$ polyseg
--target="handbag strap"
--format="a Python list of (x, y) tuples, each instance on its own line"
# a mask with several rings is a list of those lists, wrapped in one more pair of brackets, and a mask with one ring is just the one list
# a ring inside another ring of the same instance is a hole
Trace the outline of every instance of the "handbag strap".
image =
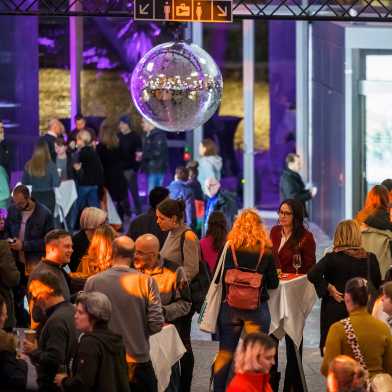
[(368, 370), (363, 356), (358, 343), (356, 335), (351, 322), (350, 318), (349, 317), (342, 320), (340, 321), (343, 325), (347, 340), (351, 348), (355, 358), (364, 370)]
[(224, 263), (226, 256), (227, 250), (230, 245), (229, 241), (228, 240), (225, 244), (223, 249), (221, 253), (216, 267), (215, 272), (211, 281), (212, 282), (217, 283), (218, 276), (219, 276), (219, 281), (218, 283), (222, 283), (223, 277), (223, 271)]
[[(230, 242), (230, 246), (232, 254), (234, 264), (236, 269), (240, 268), (239, 266), (237, 257), (235, 249), (233, 244), (231, 243)], [(262, 249), (261, 247), (260, 250), (260, 251), (257, 264), (255, 270), (254, 268), (254, 272), (257, 272), (258, 269), (262, 259), (263, 254)]]

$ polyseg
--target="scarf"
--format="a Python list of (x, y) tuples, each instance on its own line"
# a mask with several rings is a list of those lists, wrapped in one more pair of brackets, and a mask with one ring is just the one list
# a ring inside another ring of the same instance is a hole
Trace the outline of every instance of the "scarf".
[(366, 250), (365, 249), (361, 247), (345, 246), (334, 247), (333, 251), (336, 253), (341, 252), (342, 252), (349, 256), (360, 259), (366, 259), (368, 258), (368, 254)]

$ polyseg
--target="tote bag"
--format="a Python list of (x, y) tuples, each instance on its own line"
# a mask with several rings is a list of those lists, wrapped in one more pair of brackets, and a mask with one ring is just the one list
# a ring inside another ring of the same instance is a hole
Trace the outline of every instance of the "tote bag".
[(217, 265), (214, 276), (212, 280), (209, 288), (204, 302), (200, 311), (198, 322), (200, 330), (209, 333), (215, 333), (218, 316), (222, 300), (222, 296), (223, 286), (222, 286), (224, 263), (229, 244), (230, 243), (226, 242)]

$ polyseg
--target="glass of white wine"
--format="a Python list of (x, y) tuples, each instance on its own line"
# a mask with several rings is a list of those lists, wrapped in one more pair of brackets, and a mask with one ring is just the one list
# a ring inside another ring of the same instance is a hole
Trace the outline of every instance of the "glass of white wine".
[(302, 264), (301, 255), (299, 254), (294, 254), (293, 257), (292, 264), (296, 271), (296, 275), (298, 275), (298, 270), (301, 268)]

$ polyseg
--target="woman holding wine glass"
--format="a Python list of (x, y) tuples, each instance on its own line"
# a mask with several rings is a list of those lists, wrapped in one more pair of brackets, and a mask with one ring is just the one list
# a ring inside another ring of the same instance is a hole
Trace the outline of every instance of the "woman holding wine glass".
[[(287, 273), (306, 274), (310, 268), (314, 265), (316, 260), (315, 253), (316, 246), (314, 238), (311, 232), (306, 229), (304, 225), (304, 212), (303, 205), (299, 202), (293, 199), (287, 199), (282, 202), (278, 210), (279, 218), (278, 224), (272, 228), (270, 234), (273, 246), (273, 252), (277, 266), (283, 273)], [(295, 352), (295, 346), (291, 338), (285, 335), (287, 361), (283, 392), (302, 392), (303, 389)], [(279, 381), (276, 377), (271, 383), (275, 392), (278, 390)], [(300, 347), (300, 354), (302, 357), (302, 341)]]

